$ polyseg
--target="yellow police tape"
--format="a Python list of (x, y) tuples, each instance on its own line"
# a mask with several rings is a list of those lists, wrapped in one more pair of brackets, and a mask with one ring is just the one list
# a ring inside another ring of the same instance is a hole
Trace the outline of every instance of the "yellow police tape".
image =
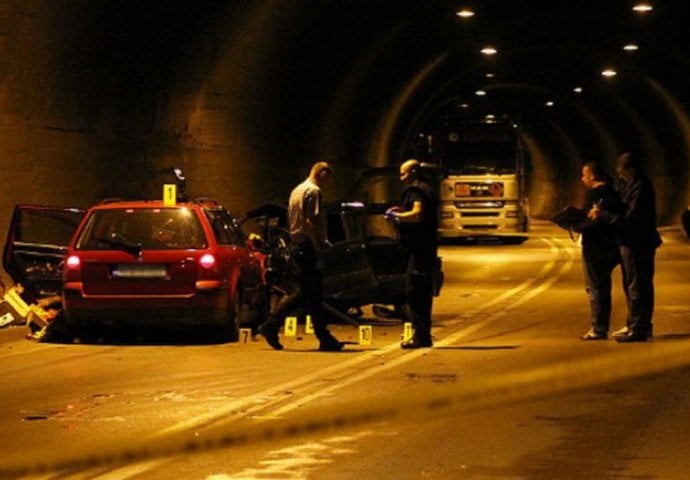
[(309, 418), (265, 420), (261, 422), (247, 421), (218, 426), (201, 431), (195, 429), (137, 443), (125, 448), (114, 445), (112, 449), (87, 452), (67, 451), (43, 453), (37, 462), (33, 453), (31, 463), (26, 457), (13, 460), (5, 458), (0, 465), (0, 477), (4, 478), (22, 475), (127, 464), (155, 458), (166, 458), (203, 451), (236, 447), (252, 443), (269, 441), (351, 427), (409, 416), (412, 411), (416, 418), (441, 415), (450, 412), (456, 414), (536, 399), (637, 377), (648, 376), (690, 366), (690, 342), (685, 340), (648, 343), (643, 349), (633, 345), (608, 355), (587, 360), (588, 374), (582, 376), (581, 360), (565, 362), (530, 370), (467, 381), (461, 384), (435, 389), (433, 394), (426, 391), (410, 391), (409, 395), (374, 404), (370, 401), (349, 404), (347, 410), (341, 410), (335, 416), (328, 406), (311, 410)]

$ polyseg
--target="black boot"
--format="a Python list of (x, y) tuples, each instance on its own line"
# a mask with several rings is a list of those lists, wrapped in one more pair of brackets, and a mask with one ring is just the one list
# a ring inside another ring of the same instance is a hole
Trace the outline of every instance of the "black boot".
[(646, 330), (639, 330), (631, 329), (626, 334), (614, 337), (617, 342), (621, 343), (625, 343), (646, 342), (652, 338), (651, 332)]
[(279, 340), (279, 328), (274, 322), (266, 321), (258, 327), (257, 331), (264, 337), (266, 341), (273, 349), (278, 350), (283, 350), (283, 346)]
[(429, 348), (433, 346), (433, 343), (430, 336), (428, 337), (422, 337), (414, 336), (409, 340), (401, 343), (401, 349), (410, 349)]
[(333, 336), (329, 332), (325, 335), (321, 335), (319, 339), (319, 351), (328, 352), (334, 352), (342, 350), (344, 347), (344, 343), (338, 340)]

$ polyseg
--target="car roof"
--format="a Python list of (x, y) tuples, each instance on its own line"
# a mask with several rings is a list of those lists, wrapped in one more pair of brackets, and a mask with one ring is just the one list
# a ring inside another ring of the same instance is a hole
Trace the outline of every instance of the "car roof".
[(186, 202), (179, 202), (175, 204), (167, 204), (160, 200), (132, 200), (106, 199), (100, 203), (92, 206), (90, 210), (113, 209), (134, 209), (157, 208), (198, 208), (221, 209), (222, 207), (217, 201), (209, 199), (202, 199)]

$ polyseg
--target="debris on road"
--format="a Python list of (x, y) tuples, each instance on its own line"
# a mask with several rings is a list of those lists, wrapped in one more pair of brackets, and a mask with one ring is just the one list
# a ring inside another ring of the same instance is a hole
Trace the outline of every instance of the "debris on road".
[(7, 289), (2, 285), (3, 293), (0, 302), (0, 327), (4, 327), (12, 325), (27, 325), (26, 339), (40, 340), (45, 334), (49, 326), (55, 319), (59, 315), (61, 298), (59, 295), (42, 298), (36, 303), (29, 304), (22, 298), (21, 294), (24, 290), (22, 284), (18, 284)]

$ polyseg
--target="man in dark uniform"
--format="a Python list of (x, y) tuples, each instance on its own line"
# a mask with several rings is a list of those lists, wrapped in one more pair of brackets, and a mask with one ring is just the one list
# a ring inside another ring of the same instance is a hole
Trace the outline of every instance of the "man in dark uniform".
[(431, 326), (431, 318), (433, 291), (433, 272), (437, 257), (437, 247), (438, 207), (434, 192), (427, 180), (423, 177), (419, 161), (412, 159), (403, 163), (400, 168), (400, 178), (405, 186), (400, 206), (389, 209), (386, 213), (388, 218), (398, 223), (402, 245), (409, 257), (408, 266), (407, 306), (414, 331), (413, 338), (401, 344), (401, 348), (406, 349), (432, 347)]
[[(590, 300), (591, 324), (590, 330), (580, 338), (584, 340), (607, 340), (610, 325), (611, 305), (612, 300), (611, 293), (612, 282), (611, 277), (613, 269), (620, 263), (620, 256), (613, 225), (605, 221), (599, 221), (588, 219), (575, 229), (581, 232), (582, 255), (585, 283), (585, 288)], [(595, 162), (588, 162), (582, 168), (582, 181), (587, 189), (583, 210), (588, 212), (591, 208), (613, 210), (620, 205), (620, 200), (600, 165)]]
[(629, 153), (624, 153), (617, 158), (616, 169), (619, 179), (617, 187), (623, 206), (623, 213), (610, 212), (603, 210), (590, 211), (593, 218), (602, 217), (612, 223), (616, 228), (617, 239), (620, 249), (625, 288), (628, 306), (628, 315), (625, 327), (613, 334), (617, 342), (644, 342), (652, 337), (653, 329), (652, 317), (654, 306), (654, 287), (653, 280), (655, 251), (661, 244), (661, 239), (656, 228), (656, 204), (654, 188), (650, 180), (642, 171), (636, 159)]

